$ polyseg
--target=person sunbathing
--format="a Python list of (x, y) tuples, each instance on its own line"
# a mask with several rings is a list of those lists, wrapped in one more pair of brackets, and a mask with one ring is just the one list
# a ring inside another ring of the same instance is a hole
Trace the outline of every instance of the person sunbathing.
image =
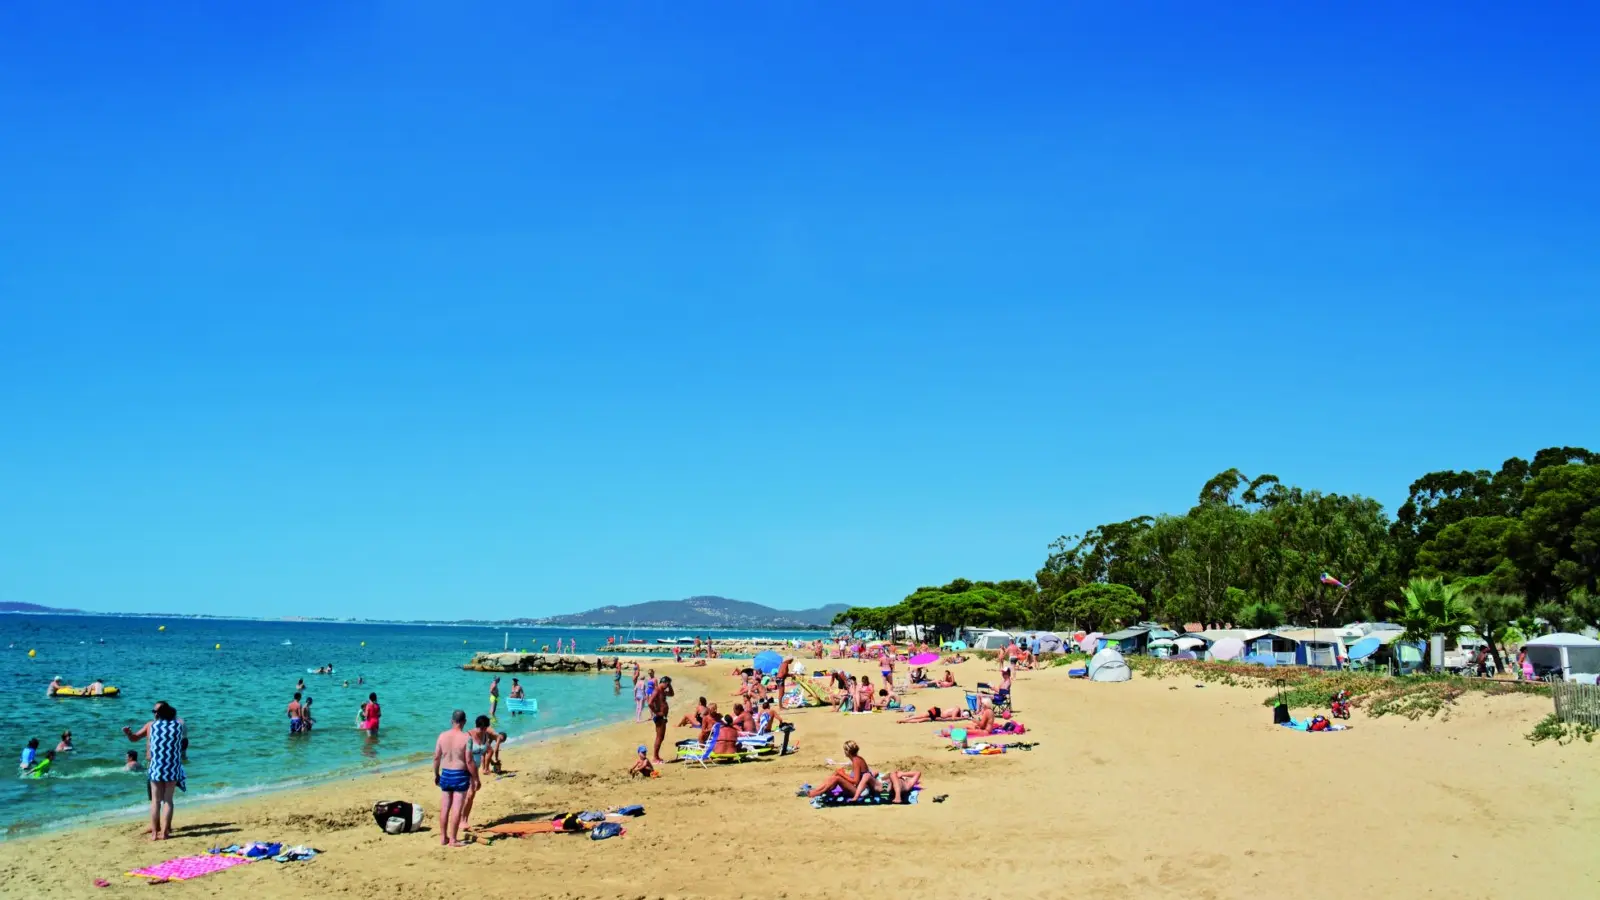
[[(978, 715), (966, 729), (969, 737), (985, 736), (990, 733), (994, 725), (994, 714), (992, 706), (985, 704), (980, 710)], [(948, 737), (950, 728), (942, 729), (939, 735)]]
[(678, 727), (696, 727), (700, 725), (707, 710), (707, 699), (702, 695), (698, 700), (697, 704), (693, 712), (685, 715), (678, 724)]
[(849, 762), (849, 766), (839, 768), (819, 785), (802, 795), (813, 798), (821, 796), (837, 788), (842, 789), (851, 794), (852, 798), (858, 798), (863, 794), (870, 783), (875, 783), (869, 764), (860, 754), (858, 744), (854, 741), (847, 741), (844, 745), (844, 750)]
[(890, 790), (892, 803), (906, 803), (911, 791), (920, 789), (920, 771), (894, 771), (883, 776), (883, 780), (887, 782)]
[(968, 714), (966, 710), (943, 710), (937, 706), (929, 708), (924, 712), (904, 717), (897, 721), (901, 724), (914, 723), (922, 723), (940, 721), (953, 721), (966, 718)]
[(958, 686), (950, 671), (945, 669), (942, 679), (933, 685), (941, 688), (948, 688)]
[(913, 669), (910, 675), (910, 679), (912, 683), (917, 684), (927, 683), (931, 680), (928, 675), (924, 667), (918, 667)]

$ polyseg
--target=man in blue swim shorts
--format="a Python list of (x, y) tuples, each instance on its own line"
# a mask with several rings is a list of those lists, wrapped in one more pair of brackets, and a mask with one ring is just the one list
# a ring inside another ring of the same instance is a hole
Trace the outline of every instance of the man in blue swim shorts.
[(303, 729), (303, 710), (301, 700), (302, 696), (301, 692), (296, 692), (287, 707), (287, 713), (289, 720), (290, 734), (299, 734)]
[(465, 731), (466, 713), (459, 709), (452, 712), (450, 728), (439, 735), (433, 759), (435, 781), (441, 791), (441, 809), (440, 813), (441, 843), (446, 846), (464, 846), (459, 839), (460, 823), (467, 791), (478, 786), (479, 774), (470, 751), (469, 736)]

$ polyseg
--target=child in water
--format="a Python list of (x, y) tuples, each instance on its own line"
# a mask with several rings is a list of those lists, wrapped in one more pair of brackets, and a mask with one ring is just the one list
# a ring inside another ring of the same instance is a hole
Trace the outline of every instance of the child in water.
[(27, 774), (30, 778), (42, 778), (46, 776), (54, 761), (56, 753), (53, 749), (45, 753), (42, 757)]

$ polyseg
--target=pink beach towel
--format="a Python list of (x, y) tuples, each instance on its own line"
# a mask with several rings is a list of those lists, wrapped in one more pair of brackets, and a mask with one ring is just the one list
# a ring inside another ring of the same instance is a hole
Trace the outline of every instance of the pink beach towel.
[(213, 855), (175, 858), (149, 867), (128, 872), (129, 876), (146, 878), (154, 880), (184, 881), (255, 861), (244, 857)]

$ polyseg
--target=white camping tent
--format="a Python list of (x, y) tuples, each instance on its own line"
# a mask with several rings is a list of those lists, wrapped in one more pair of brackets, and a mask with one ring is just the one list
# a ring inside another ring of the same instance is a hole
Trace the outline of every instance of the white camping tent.
[(1088, 666), (1089, 680), (1101, 682), (1118, 682), (1131, 680), (1131, 671), (1121, 653), (1110, 646), (1095, 654)]
[(1523, 647), (1534, 667), (1536, 675), (1559, 674), (1565, 680), (1573, 680), (1576, 674), (1600, 674), (1600, 641), (1573, 633), (1556, 633), (1527, 641)]
[(1010, 633), (1002, 631), (991, 631), (984, 634), (972, 645), (973, 649), (984, 650), (1004, 650), (1014, 638)]

